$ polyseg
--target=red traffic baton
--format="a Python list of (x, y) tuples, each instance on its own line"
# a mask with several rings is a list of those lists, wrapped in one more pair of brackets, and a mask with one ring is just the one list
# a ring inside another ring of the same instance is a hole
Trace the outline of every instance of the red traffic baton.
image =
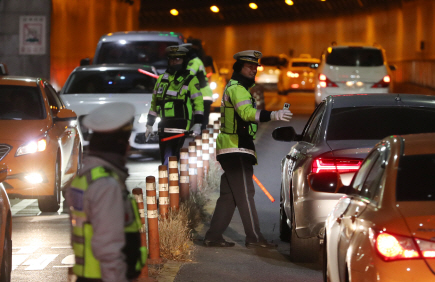
[(253, 179), (258, 185), (266, 195), (271, 201), (272, 202), (276, 201), (275, 200), (267, 190), (258, 179), (255, 175), (253, 175)]
[(159, 76), (147, 71), (140, 69), (138, 69), (139, 72), (146, 75), (150, 76), (157, 79)]
[(193, 132), (189, 131), (184, 133), (174, 135), (169, 137), (162, 138), (161, 141), (162, 142), (163, 142), (174, 139), (183, 137), (188, 135), (192, 133)]

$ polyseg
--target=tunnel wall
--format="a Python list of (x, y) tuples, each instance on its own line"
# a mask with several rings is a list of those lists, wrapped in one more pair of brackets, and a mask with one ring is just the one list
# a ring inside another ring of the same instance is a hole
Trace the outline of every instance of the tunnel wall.
[(56, 89), (60, 89), (68, 76), (75, 67), (79, 66), (80, 60), (87, 57), (92, 58), (99, 38), (103, 35), (112, 32), (121, 31), (138, 30), (139, 26), (138, 18), (139, 18), (140, 1), (136, 0), (132, 2), (116, 0), (71, 0), (67, 1), (61, 0), (52, 0), (51, 51), (51, 80)]
[[(389, 63), (396, 64), (398, 69), (394, 74), (394, 79), (398, 82), (411, 82), (430, 87), (435, 88), (435, 25), (435, 1), (429, 0), (417, 0), (410, 2), (404, 2), (401, 8), (373, 11), (369, 13), (351, 15), (338, 18), (325, 18), (316, 20), (229, 26), (218, 26), (202, 28), (178, 28), (174, 27), (174, 31), (182, 32), (185, 37), (191, 36), (203, 40), (206, 53), (213, 56), (219, 67), (231, 68), (234, 61), (231, 57), (237, 52), (248, 49), (258, 49), (265, 55), (270, 55), (282, 53), (288, 54), (292, 52), (295, 57), (303, 53), (307, 53), (319, 58), (321, 53), (333, 40), (338, 43), (353, 42), (377, 43), (385, 48)], [(423, 41), (424, 46), (420, 46)]]

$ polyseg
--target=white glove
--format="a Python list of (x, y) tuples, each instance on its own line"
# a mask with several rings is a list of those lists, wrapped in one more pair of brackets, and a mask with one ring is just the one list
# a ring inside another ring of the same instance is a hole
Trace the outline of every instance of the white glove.
[(289, 122), (291, 119), (293, 114), (292, 114), (290, 110), (286, 109), (282, 109), (284, 110), (272, 111), (270, 116), (272, 121), (284, 121)]
[(145, 138), (147, 143), (148, 141), (151, 136), (153, 132), (153, 127), (149, 125), (146, 125), (146, 127)]
[(191, 129), (192, 133), (193, 131), (193, 136), (197, 136), (201, 135), (201, 124), (197, 123), (198, 124), (194, 124)]

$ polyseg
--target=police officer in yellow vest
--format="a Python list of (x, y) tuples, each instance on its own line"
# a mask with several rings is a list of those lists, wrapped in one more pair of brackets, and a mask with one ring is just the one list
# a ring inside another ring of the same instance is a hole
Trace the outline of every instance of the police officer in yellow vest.
[(135, 109), (133, 105), (126, 103), (110, 103), (101, 106), (93, 111), (83, 119), (83, 124), (94, 132), (90, 139), (89, 154), (84, 158), (83, 167), (66, 192), (66, 199), (69, 206), (72, 232), (71, 240), (75, 256), (74, 273), (78, 278), (77, 282), (93, 281), (114, 282), (128, 282), (137, 277), (145, 264), (147, 256), (147, 249), (141, 245), (140, 229), (142, 225), (136, 203), (126, 188), (125, 181), (128, 176), (128, 171), (125, 166), (127, 153)]
[(247, 248), (276, 248), (275, 244), (267, 242), (260, 231), (259, 222), (254, 200), (255, 189), (253, 183), (253, 165), (257, 163), (254, 141), (256, 135), (258, 122), (277, 121), (290, 121), (292, 114), (289, 110), (269, 111), (256, 109), (255, 100), (249, 91), (254, 85), (259, 59), (262, 55), (260, 51), (248, 50), (234, 54), (235, 62), (233, 66), (233, 74), (224, 91), (221, 108), (221, 128), (217, 140), (217, 158), (225, 173), (221, 176), (220, 195), (211, 222), (210, 227), (205, 236), (204, 245), (208, 247), (232, 247), (236, 243), (225, 241), (222, 235), (230, 223), (236, 207), (238, 208), (243, 224), (246, 237), (245, 244)]
[(201, 129), (204, 130), (209, 122), (209, 117), (211, 105), (214, 102), (212, 97), (213, 93), (209, 85), (206, 72), (205, 67), (199, 55), (202, 54), (202, 48), (201, 41), (197, 39), (188, 38), (186, 43), (179, 46), (186, 47), (189, 51), (187, 55), (189, 61), (187, 67), (191, 74), (197, 77), (199, 81), (204, 103), (204, 117)]
[(147, 129), (145, 135), (147, 139), (152, 132), (152, 127), (157, 117), (161, 118), (159, 125), (159, 145), (162, 164), (167, 165), (169, 156), (176, 156), (179, 160), (180, 151), (184, 143), (185, 137), (177, 138), (162, 142), (162, 138), (169, 137), (177, 134), (186, 133), (190, 130), (195, 135), (200, 135), (204, 112), (203, 96), (200, 90), (200, 84), (196, 76), (191, 75), (190, 71), (186, 69), (188, 63), (186, 56), (188, 52), (187, 48), (180, 46), (170, 46), (165, 49), (168, 56), (168, 68), (166, 72), (159, 76), (155, 86), (152, 98), (151, 107), (147, 117)]

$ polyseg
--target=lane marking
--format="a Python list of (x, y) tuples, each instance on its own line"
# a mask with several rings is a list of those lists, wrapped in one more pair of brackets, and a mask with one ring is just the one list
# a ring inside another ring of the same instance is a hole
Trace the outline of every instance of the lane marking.
[(60, 215), (43, 215), (35, 217), (31, 220), (29, 221), (32, 222), (47, 221), (54, 220), (70, 218), (68, 214), (62, 214)]
[(30, 255), (12, 255), (12, 270), (14, 270), (26, 260), (29, 256)]
[(35, 252), (39, 247), (37, 246), (27, 246), (25, 247), (19, 247), (20, 250), (14, 254), (30, 254)]
[(30, 205), (36, 202), (38, 200), (34, 199), (25, 199), (16, 204), (11, 207), (12, 212), (12, 216), (16, 215), (16, 214)]
[(28, 266), (26, 265), (30, 266), (25, 269), (26, 270), (42, 270), (58, 256), (58, 254), (51, 254), (47, 255), (41, 255), (40, 258), (36, 259), (30, 259), (28, 260), (24, 263), (21, 265)]
[(74, 265), (75, 263), (75, 255), (70, 255), (66, 257), (62, 260), (61, 264), (62, 263), (63, 264)]

